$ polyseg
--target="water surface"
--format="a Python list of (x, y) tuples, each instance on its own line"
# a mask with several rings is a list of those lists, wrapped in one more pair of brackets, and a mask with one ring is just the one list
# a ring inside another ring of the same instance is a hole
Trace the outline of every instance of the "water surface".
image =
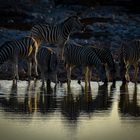
[(0, 139), (3, 140), (12, 140), (10, 139), (19, 140), (43, 139), (48, 140), (86, 140), (84, 139), (93, 140), (125, 140), (123, 139), (132, 140), (132, 139), (139, 140), (140, 138), (140, 84), (135, 85), (135, 84), (130, 82), (128, 85), (121, 85), (121, 82), (118, 81), (113, 89), (110, 82), (107, 86), (103, 85), (99, 86), (97, 82), (91, 82), (91, 89), (87, 90), (84, 89), (84, 83), (82, 83), (83, 86), (78, 85), (76, 81), (72, 81), (71, 88), (69, 91), (66, 84), (61, 85), (57, 85), (56, 90), (53, 83), (50, 90), (41, 87), (41, 83), (39, 80), (35, 83), (32, 81), (29, 85), (27, 81), (19, 81), (18, 85), (17, 87), (12, 85), (12, 81), (7, 81), (1, 80), (0, 83)]

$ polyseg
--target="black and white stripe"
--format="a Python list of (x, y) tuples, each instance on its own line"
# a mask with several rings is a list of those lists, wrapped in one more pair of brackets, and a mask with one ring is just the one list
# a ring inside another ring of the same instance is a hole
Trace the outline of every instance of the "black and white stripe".
[(38, 64), (41, 74), (42, 81), (42, 85), (44, 85), (44, 81), (46, 80), (46, 85), (48, 81), (52, 81), (53, 80), (57, 85), (57, 56), (54, 50), (48, 47), (42, 47), (40, 48), (39, 49), (37, 53), (37, 60)]
[(102, 65), (101, 61), (97, 55), (96, 52), (92, 51), (91, 47), (84, 47), (78, 44), (72, 43), (70, 42), (71, 41), (67, 42), (64, 49), (64, 53), (65, 61), (67, 68), (68, 83), (70, 86), (71, 76), (71, 68), (74, 66), (80, 66), (84, 67), (85, 71), (85, 84), (89, 83), (90, 86), (91, 75), (92, 67), (94, 66), (98, 71), (100, 78), (102, 81), (106, 81), (106, 76), (105, 71)]
[(19, 40), (8, 41), (3, 44), (0, 48), (0, 64), (3, 64), (5, 61), (10, 60), (13, 64), (14, 73), (13, 77), (14, 81), (15, 79), (19, 79), (18, 72), (18, 59), (20, 58), (27, 59), (28, 61), (28, 75), (31, 76), (31, 64), (33, 63), (35, 70), (35, 74), (38, 75), (37, 73), (37, 69), (36, 54), (38, 47), (38, 46), (35, 40), (31, 37), (25, 37)]
[(140, 40), (136, 39), (138, 40), (135, 39), (134, 40), (126, 42), (123, 42), (121, 47), (120, 58), (120, 74), (122, 77), (123, 82), (129, 81), (130, 80), (129, 73), (129, 66), (132, 65), (133, 65), (135, 70), (134, 73), (134, 81), (137, 82), (137, 76), (139, 69), (138, 63), (140, 60)]
[[(113, 83), (115, 84), (116, 78), (116, 74), (115, 63), (113, 59), (113, 57), (109, 48), (98, 48), (95, 46), (84, 46), (86, 47), (90, 47), (91, 49), (91, 51), (95, 52), (98, 57), (104, 65), (104, 69), (106, 70), (106, 75), (108, 71), (109, 71), (112, 78)], [(78, 82), (80, 85), (81, 81), (80, 82), (81, 79), (81, 74), (78, 78)]]
[(31, 32), (30, 36), (31, 35), (33, 37), (39, 42), (42, 40), (46, 42), (48, 44), (56, 44), (58, 45), (57, 52), (58, 50), (58, 55), (60, 55), (62, 59), (63, 57), (63, 51), (65, 42), (67, 41), (71, 33), (83, 30), (84, 29), (84, 25), (82, 24), (77, 16), (72, 16), (68, 18), (62, 22), (54, 25), (55, 24), (47, 24), (49, 23), (43, 24), (38, 24), (32, 27)]
[(111, 53), (111, 50), (108, 48), (101, 48), (93, 47), (93, 50), (97, 55), (101, 61), (105, 66), (107, 71), (109, 70), (110, 74), (111, 74), (112, 80), (114, 83), (116, 80), (116, 72), (115, 63), (113, 57)]

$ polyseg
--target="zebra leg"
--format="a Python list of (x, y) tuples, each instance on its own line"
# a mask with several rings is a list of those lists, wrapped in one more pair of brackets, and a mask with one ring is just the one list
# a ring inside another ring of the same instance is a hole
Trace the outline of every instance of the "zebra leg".
[(36, 53), (35, 54), (35, 55), (33, 63), (34, 71), (36, 78), (38, 77), (37, 62)]
[(103, 67), (105, 71), (105, 77), (106, 77), (104, 81), (104, 85), (107, 85), (109, 80), (109, 74), (108, 70), (107, 65), (103, 65)]
[(67, 80), (68, 87), (70, 87), (71, 79), (71, 66), (67, 65), (66, 69), (67, 67), (67, 78), (68, 82)]
[(50, 93), (51, 89), (51, 80), (46, 78), (46, 85), (48, 93)]
[(126, 64), (126, 72), (125, 76), (128, 83), (130, 81), (129, 70), (129, 64)]
[(28, 81), (32, 80), (31, 79), (31, 68), (32, 64), (30, 59), (27, 63), (28, 67)]
[(106, 73), (107, 81), (111, 80), (110, 79), (109, 75), (109, 71), (107, 66), (106, 63), (104, 67), (106, 68), (104, 68)]
[(57, 76), (57, 74), (55, 74), (55, 87), (56, 89), (58, 79)]
[(64, 46), (65, 42), (58, 44), (58, 45), (57, 51), (58, 57), (60, 60), (64, 60), (64, 56), (63, 58), (64, 54)]
[(16, 60), (15, 71), (16, 69), (16, 80), (18, 81), (19, 80), (18, 67), (18, 60)]
[(42, 83), (42, 87), (44, 87), (45, 83), (45, 73), (43, 69), (41, 71), (41, 77)]
[(16, 73), (15, 70), (16, 66), (15, 62), (12, 62), (12, 66), (13, 76), (13, 85), (16, 85), (17, 83), (16, 77)]
[(64, 46), (61, 50), (61, 55), (60, 53), (61, 57), (61, 60), (64, 60), (63, 56), (64, 54)]
[(125, 78), (126, 72), (126, 66), (122, 58), (120, 61), (120, 65), (119, 63), (120, 67), (120, 75), (123, 83), (125, 84), (126, 82), (126, 76)]
[(81, 84), (82, 77), (81, 79), (83, 72), (83, 68), (81, 66), (79, 69), (80, 71), (78, 77), (78, 82), (77, 80), (78, 84)]
[(14, 73), (13, 78), (13, 84), (17, 84), (18, 79), (19, 81), (18, 68), (18, 57), (15, 56), (13, 62), (13, 69)]
[(92, 75), (92, 68), (89, 68), (88, 71), (88, 86), (91, 87), (90, 83)]
[(34, 74), (33, 74), (35, 77), (36, 79), (38, 77), (37, 64), (38, 63), (34, 62), (33, 63)]
[(85, 88), (87, 88), (88, 82), (88, 80), (89, 70), (87, 66), (84, 68), (85, 78)]
[(136, 84), (138, 77), (138, 72), (139, 70), (138, 63), (137, 63), (133, 65), (135, 70), (134, 71), (134, 81)]

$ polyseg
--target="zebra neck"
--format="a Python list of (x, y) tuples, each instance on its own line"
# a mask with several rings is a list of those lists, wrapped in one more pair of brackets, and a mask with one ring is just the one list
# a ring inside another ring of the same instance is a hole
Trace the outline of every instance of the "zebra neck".
[(5, 55), (1, 56), (0, 54), (0, 65), (9, 60), (11, 56), (12, 55), (7, 56)]
[(43, 40), (39, 39), (41, 40), (37, 40), (37, 44), (39, 48)]
[(43, 40), (39, 38), (33, 38), (35, 39), (38, 46), (38, 48), (41, 44)]
[(67, 40), (67, 39), (71, 33), (72, 31), (72, 25), (71, 27), (70, 23), (64, 23), (62, 31), (63, 37), (64, 38)]

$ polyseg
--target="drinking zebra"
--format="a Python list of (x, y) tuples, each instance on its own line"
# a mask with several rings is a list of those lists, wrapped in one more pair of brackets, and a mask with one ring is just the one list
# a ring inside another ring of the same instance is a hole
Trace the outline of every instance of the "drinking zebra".
[(55, 81), (55, 84), (57, 84), (57, 56), (54, 50), (48, 47), (43, 47), (39, 48), (39, 49), (37, 53), (37, 60), (38, 64), (41, 74), (42, 81), (42, 85), (43, 87), (45, 83), (43, 82), (46, 81), (46, 85), (48, 85), (51, 81)]
[(101, 62), (101, 61), (97, 55), (96, 52), (93, 51), (92, 52), (90, 47), (84, 47), (80, 45), (75, 43), (70, 43), (72, 42), (68, 41), (65, 46), (64, 49), (64, 54), (66, 66), (67, 71), (68, 85), (69, 86), (70, 86), (71, 78), (71, 73), (72, 67), (77, 66), (82, 66), (84, 68), (85, 78), (85, 82), (86, 86), (88, 83), (90, 86), (91, 74), (92, 68), (93, 66), (97, 69), (101, 80), (105, 82), (107, 81), (105, 71)]
[(70, 35), (75, 32), (84, 30), (85, 26), (82, 24), (77, 16), (72, 16), (68, 18), (67, 19), (60, 23), (54, 24), (47, 24), (49, 23), (43, 24), (39, 24), (35, 25), (32, 27), (30, 35), (40, 43), (41, 41), (45, 41), (48, 44), (57, 44), (57, 55), (61, 58), (59, 59), (63, 59), (63, 57), (64, 45), (69, 38)]
[(15, 83), (19, 79), (18, 70), (18, 59), (21, 58), (26, 59), (28, 63), (28, 71), (29, 81), (31, 77), (31, 67), (33, 63), (35, 73), (36, 77), (38, 74), (37, 69), (36, 52), (37, 54), (38, 45), (35, 40), (31, 37), (25, 37), (23, 38), (18, 40), (8, 41), (3, 44), (0, 48), (0, 65), (4, 63), (5, 61), (10, 60), (12, 62), (13, 66), (12, 66), (14, 71), (13, 76), (13, 82)]
[[(95, 52), (98, 57), (104, 65), (106, 72), (107, 74), (108, 70), (112, 79), (113, 84), (115, 87), (116, 78), (116, 74), (115, 63), (113, 59), (113, 57), (109, 48), (98, 48), (95, 46), (84, 46), (86, 47), (90, 47), (91, 49), (91, 51)], [(78, 81), (79, 85), (81, 83), (79, 78)]]

